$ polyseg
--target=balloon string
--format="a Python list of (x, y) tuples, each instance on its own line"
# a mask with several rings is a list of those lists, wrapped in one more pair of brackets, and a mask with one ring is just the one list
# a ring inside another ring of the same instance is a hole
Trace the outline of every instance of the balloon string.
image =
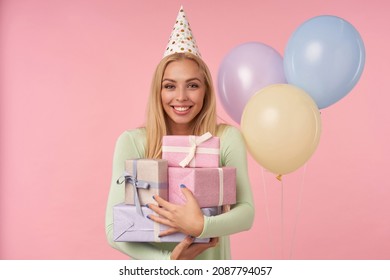
[(293, 252), (293, 248), (295, 237), (297, 227), (298, 217), (300, 216), (301, 206), (302, 202), (303, 190), (305, 179), (306, 174), (307, 162), (304, 166), (304, 168), (301, 182), (300, 191), (298, 199), (296, 214), (293, 231), (291, 242), (290, 250), (290, 254), (289, 259), (293, 258), (292, 257)]
[(283, 180), (280, 180), (281, 184), (281, 259), (283, 259), (284, 251), (284, 211), (283, 207), (284, 203), (284, 195)]
[(268, 201), (268, 197), (266, 189), (266, 185), (264, 173), (264, 169), (262, 167), (262, 174), (263, 186), (265, 201), (266, 214), (268, 226), (268, 231), (269, 239), (271, 246), (271, 250), (272, 258), (275, 258), (275, 248), (274, 243), (272, 238), (271, 229), (271, 225), (270, 218)]

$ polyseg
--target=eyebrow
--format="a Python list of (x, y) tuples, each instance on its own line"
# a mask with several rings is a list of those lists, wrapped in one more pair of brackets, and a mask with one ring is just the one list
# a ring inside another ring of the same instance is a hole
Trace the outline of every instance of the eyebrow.
[[(184, 82), (188, 82), (196, 80), (200, 82), (202, 81), (198, 78), (191, 78), (189, 79), (188, 79)], [(175, 82), (177, 81), (172, 79), (166, 78), (161, 81), (163, 82), (167, 81), (170, 82)]]

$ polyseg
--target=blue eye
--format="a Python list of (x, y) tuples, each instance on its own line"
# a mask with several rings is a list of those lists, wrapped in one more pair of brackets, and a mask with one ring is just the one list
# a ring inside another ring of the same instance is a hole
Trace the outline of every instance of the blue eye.
[(165, 84), (163, 87), (166, 89), (173, 89), (174, 87), (174, 85), (169, 84)]
[(190, 88), (199, 88), (198, 84), (194, 83), (190, 84), (187, 86)]

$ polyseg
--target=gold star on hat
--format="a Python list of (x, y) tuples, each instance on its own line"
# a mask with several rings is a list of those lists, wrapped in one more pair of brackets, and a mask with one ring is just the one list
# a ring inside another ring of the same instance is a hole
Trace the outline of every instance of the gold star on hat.
[(201, 57), (196, 41), (193, 35), (185, 13), (182, 5), (177, 16), (176, 22), (170, 36), (168, 44), (163, 56), (164, 57), (174, 53), (181, 53), (188, 52), (193, 54), (199, 57)]

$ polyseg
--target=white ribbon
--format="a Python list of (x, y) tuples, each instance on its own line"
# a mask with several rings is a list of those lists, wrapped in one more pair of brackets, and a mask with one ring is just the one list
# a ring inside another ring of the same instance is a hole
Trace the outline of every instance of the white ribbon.
[(219, 178), (219, 201), (218, 206), (224, 205), (223, 204), (224, 190), (223, 186), (224, 188), (223, 168), (222, 170), (222, 168), (218, 168)]
[[(211, 138), (212, 138), (212, 134), (209, 132), (207, 132), (201, 136), (192, 136), (194, 135), (189, 136), (189, 142), (190, 146), (191, 147), (187, 148), (188, 153), (186, 157), (179, 163), (180, 166), (184, 168), (185, 167), (193, 160), (197, 151), (197, 146), (198, 146)], [(211, 150), (216, 150), (214, 149), (208, 149)]]
[(159, 235), (160, 231), (160, 227), (159, 223), (155, 222), (153, 222), (154, 226), (154, 241), (157, 242), (161, 242)]
[[(187, 153), (190, 151), (191, 147), (186, 147), (168, 146), (163, 146), (162, 149), (163, 152), (170, 152)], [(199, 154), (212, 154), (219, 155), (219, 149), (217, 148), (211, 148), (197, 147), (196, 149), (196, 153)]]
[(178, 164), (183, 168), (187, 166), (195, 156), (196, 150), (197, 150), (197, 146), (210, 139), (211, 137), (212, 139), (212, 135), (209, 131), (201, 136), (198, 137), (194, 136), (189, 136), (189, 140), (190, 148), (188, 155)]

